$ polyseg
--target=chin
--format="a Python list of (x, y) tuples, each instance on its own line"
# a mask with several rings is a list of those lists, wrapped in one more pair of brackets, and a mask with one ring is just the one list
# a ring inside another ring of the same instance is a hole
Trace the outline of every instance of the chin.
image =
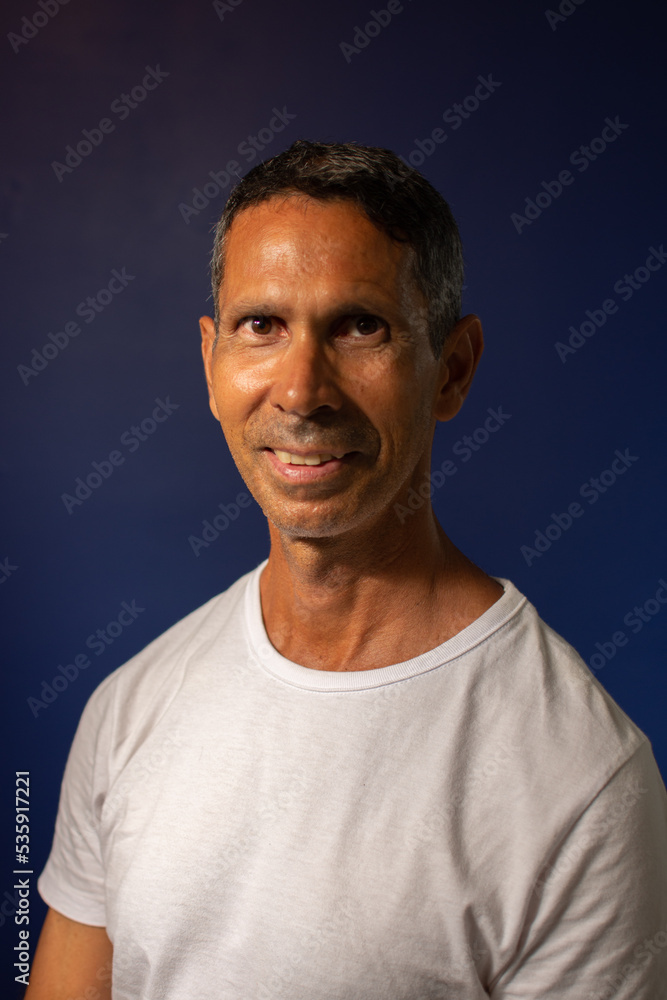
[(271, 525), (281, 534), (295, 539), (302, 538), (329, 538), (343, 534), (351, 528), (349, 521), (341, 524), (339, 519), (331, 518), (313, 518), (274, 516), (267, 514), (267, 518)]
[(293, 538), (333, 538), (369, 525), (386, 506), (386, 501), (380, 502), (366, 491), (360, 496), (357, 491), (350, 491), (351, 495), (335, 494), (323, 495), (317, 498), (298, 500), (293, 497), (277, 495), (273, 490), (262, 489), (262, 484), (254, 481), (250, 489), (270, 525), (281, 534)]
[(349, 510), (299, 509), (299, 505), (282, 505), (268, 504), (264, 506), (260, 503), (270, 525), (282, 534), (295, 539), (302, 538), (331, 538), (342, 535), (363, 523), (366, 518), (364, 513), (357, 510), (356, 514)]

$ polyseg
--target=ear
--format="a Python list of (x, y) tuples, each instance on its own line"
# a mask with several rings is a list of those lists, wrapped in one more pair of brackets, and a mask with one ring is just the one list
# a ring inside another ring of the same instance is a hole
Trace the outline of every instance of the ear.
[(214, 320), (209, 316), (203, 316), (199, 319), (199, 323), (202, 340), (202, 352), (206, 381), (208, 389), (210, 409), (216, 419), (220, 420), (213, 390), (212, 368), (213, 366), (213, 347), (216, 335)]
[(479, 318), (472, 313), (461, 319), (450, 332), (444, 344), (441, 359), (440, 387), (434, 414), (439, 421), (450, 421), (459, 411), (469, 390), (484, 347), (482, 327)]

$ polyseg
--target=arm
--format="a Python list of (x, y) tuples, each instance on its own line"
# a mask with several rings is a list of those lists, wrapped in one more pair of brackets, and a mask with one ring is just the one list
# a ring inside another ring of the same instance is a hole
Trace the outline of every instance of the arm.
[(112, 946), (105, 929), (107, 921), (104, 881), (105, 877), (98, 835), (98, 819), (94, 804), (95, 797), (105, 798), (105, 773), (99, 774), (99, 754), (104, 765), (108, 756), (106, 704), (104, 694), (109, 682), (107, 677), (91, 696), (81, 717), (68, 758), (61, 790), (53, 844), (47, 863), (37, 882), (37, 888), (48, 909), (31, 967), (28, 990), (23, 1000), (110, 1000)]
[(70, 919), (51, 908), (47, 914), (38, 943), (30, 974), (30, 983), (24, 1000), (106, 1000), (111, 1000), (111, 974), (112, 946), (104, 927), (87, 925)]

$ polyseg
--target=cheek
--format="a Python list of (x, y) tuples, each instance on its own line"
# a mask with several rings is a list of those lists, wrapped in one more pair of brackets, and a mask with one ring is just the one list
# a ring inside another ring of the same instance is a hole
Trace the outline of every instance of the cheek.
[(431, 446), (435, 427), (429, 386), (423, 380), (407, 384), (403, 384), (395, 400), (395, 407), (390, 418), (386, 422), (398, 465), (414, 465)]
[(400, 435), (410, 434), (429, 423), (432, 410), (433, 386), (429, 380), (412, 371), (398, 373), (387, 371), (380, 379), (367, 386), (367, 398), (372, 401), (374, 411), (383, 421), (388, 426), (394, 427)]
[(255, 407), (263, 396), (267, 382), (266, 372), (259, 366), (249, 367), (236, 364), (223, 357), (213, 370), (213, 382), (214, 394), (221, 418), (239, 419)]

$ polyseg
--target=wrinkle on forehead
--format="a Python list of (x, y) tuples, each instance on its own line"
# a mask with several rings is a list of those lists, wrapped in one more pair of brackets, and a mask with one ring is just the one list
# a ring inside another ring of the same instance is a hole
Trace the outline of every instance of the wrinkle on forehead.
[[(375, 225), (355, 203), (348, 199), (321, 201), (305, 196), (293, 195), (271, 199), (241, 211), (229, 230), (223, 290), (223, 299), (258, 282), (280, 282), (286, 276), (285, 265), (293, 279), (313, 281), (316, 276), (333, 274), (351, 287), (379, 288), (386, 294), (391, 288), (394, 298), (413, 298), (418, 291), (412, 270), (413, 256), (408, 247), (394, 241)], [(349, 239), (352, 232), (357, 238)]]
[[(321, 201), (305, 196), (292, 195), (282, 198), (274, 198), (243, 210), (230, 226), (230, 235), (239, 236), (245, 245), (254, 237), (258, 257), (266, 262), (289, 260), (309, 274), (318, 266), (321, 258), (335, 256), (358, 263), (367, 263), (377, 267), (378, 257), (395, 268), (406, 254), (404, 246), (391, 240), (353, 201), (346, 199)], [(344, 225), (346, 216), (366, 231), (365, 240), (349, 245), (349, 226)]]

